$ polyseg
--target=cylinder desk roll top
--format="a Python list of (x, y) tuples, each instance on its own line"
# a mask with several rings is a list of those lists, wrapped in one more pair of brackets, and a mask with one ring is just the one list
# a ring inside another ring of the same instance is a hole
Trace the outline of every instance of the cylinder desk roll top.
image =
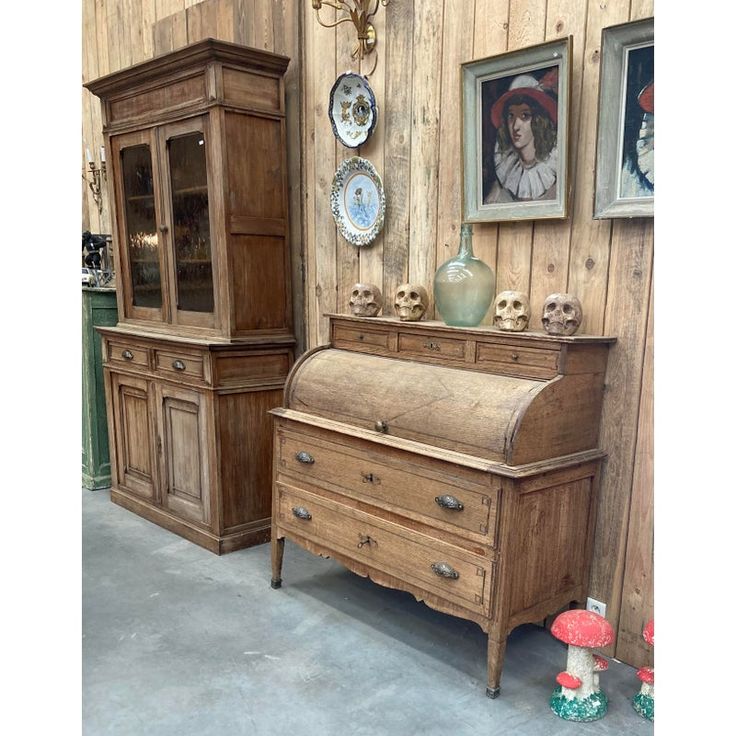
[[(607, 345), (584, 343), (557, 338), (484, 331), (484, 339), (455, 344), (440, 338), (402, 341), (402, 331), (416, 338), (418, 325), (409, 328), (394, 320), (396, 357), (390, 357), (388, 345), (385, 355), (377, 354), (371, 326), (343, 317), (334, 319), (332, 348), (318, 349), (304, 356), (285, 388), (285, 406), (291, 410), (465, 454), (506, 465), (520, 465), (597, 448), (598, 431)], [(364, 328), (355, 335), (337, 331), (334, 325)], [(588, 361), (590, 351), (601, 351), (603, 362)], [(576, 351), (586, 351), (585, 372), (576, 357)], [(341, 346), (341, 339), (352, 340), (366, 352), (348, 344)], [(415, 352), (417, 360), (406, 360), (406, 352)]]

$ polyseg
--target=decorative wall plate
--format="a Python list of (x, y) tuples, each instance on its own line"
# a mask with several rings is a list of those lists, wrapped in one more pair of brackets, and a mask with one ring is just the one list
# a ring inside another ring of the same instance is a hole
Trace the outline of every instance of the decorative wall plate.
[(330, 93), (329, 114), (333, 132), (338, 141), (348, 148), (356, 148), (365, 142), (371, 135), (376, 126), (378, 113), (374, 94), (365, 77), (353, 72), (346, 72), (338, 77), (333, 86)]
[(373, 242), (383, 227), (385, 210), (385, 197), (381, 179), (371, 162), (366, 159), (356, 156), (342, 162), (334, 176), (330, 197), (332, 213), (341, 235), (354, 246), (366, 246)]

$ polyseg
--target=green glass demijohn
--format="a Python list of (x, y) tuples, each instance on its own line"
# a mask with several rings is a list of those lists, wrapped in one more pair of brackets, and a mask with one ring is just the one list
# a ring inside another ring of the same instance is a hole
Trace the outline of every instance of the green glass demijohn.
[(495, 276), (493, 270), (481, 260), (474, 256), (472, 246), (472, 225), (462, 224), (461, 229), (460, 246), (458, 254), (441, 265), (436, 272), (434, 279), (434, 293), (435, 305), (446, 325), (472, 327), (481, 323), (495, 297)]

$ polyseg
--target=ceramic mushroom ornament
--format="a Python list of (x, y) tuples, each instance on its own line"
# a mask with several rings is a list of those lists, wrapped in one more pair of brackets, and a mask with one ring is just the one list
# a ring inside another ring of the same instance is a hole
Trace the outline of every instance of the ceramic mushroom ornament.
[[(654, 720), (654, 667), (642, 667), (637, 672), (637, 676), (642, 684), (639, 692), (633, 697), (633, 707), (637, 713), (651, 721)], [(643, 638), (649, 645), (654, 646), (654, 622), (652, 618), (646, 625), (643, 631)]]
[(377, 315), (383, 304), (383, 300), (381, 292), (377, 286), (373, 284), (357, 283), (353, 285), (349, 302), (351, 314), (355, 316), (369, 317), (373, 317)]
[(564, 612), (556, 618), (551, 628), (551, 634), (568, 645), (568, 653), (566, 669), (557, 676), (558, 686), (553, 693), (550, 703), (551, 708), (557, 715), (566, 720), (581, 722), (593, 721), (602, 718), (607, 710), (608, 701), (606, 695), (599, 689), (599, 673), (608, 667), (607, 661), (598, 655), (593, 654), (592, 649), (609, 645), (613, 642), (614, 632), (610, 623), (603, 617), (591, 611), (574, 609)]
[(583, 312), (581, 304), (577, 297), (570, 294), (555, 293), (548, 296), (545, 301), (543, 307), (542, 324), (546, 332), (551, 335), (561, 335), (568, 336), (572, 335), (578, 330), (583, 318)]
[(501, 330), (519, 332), (525, 330), (528, 326), (531, 312), (529, 297), (524, 293), (517, 291), (503, 291), (497, 297), (494, 303), (494, 314), (493, 323), (495, 327)]
[(425, 313), (427, 309), (429, 301), (427, 292), (425, 288), (419, 285), (406, 283), (399, 286), (394, 302), (394, 306), (396, 313), (402, 321), (417, 321), (421, 319)]

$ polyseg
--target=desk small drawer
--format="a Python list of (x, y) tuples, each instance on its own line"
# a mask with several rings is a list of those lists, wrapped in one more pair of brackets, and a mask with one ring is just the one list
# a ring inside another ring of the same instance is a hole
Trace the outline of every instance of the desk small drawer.
[(132, 343), (114, 341), (110, 341), (108, 345), (108, 358), (110, 363), (131, 368), (147, 369), (149, 366), (149, 351), (145, 348)]
[[(389, 508), (398, 513), (406, 512), (424, 518), (424, 522), (434, 526), (438, 521), (457, 534), (463, 530), (487, 537), (482, 541), (494, 546), (499, 489), (490, 485), (485, 493), (471, 489), (458, 478), (452, 476), (449, 467), (446, 474), (438, 471), (436, 465), (426, 469), (421, 466), (421, 458), (412, 455), (410, 463), (402, 464), (400, 458), (395, 466), (379, 460), (375, 455), (321, 441), (316, 442), (308, 437), (288, 433), (283, 436), (280, 443), (278, 470), (295, 478), (369, 502)], [(485, 474), (479, 474), (478, 485), (489, 480)]]
[(332, 344), (337, 348), (361, 349), (361, 346), (368, 348), (381, 348), (385, 350), (389, 350), (389, 334), (387, 330), (377, 331), (368, 329), (364, 329), (350, 325), (336, 324), (333, 328)]
[(156, 349), (154, 352), (154, 369), (158, 372), (172, 378), (185, 378), (189, 380), (193, 380), (200, 381), (204, 380), (204, 361), (201, 353), (187, 353), (179, 351), (165, 350)]
[(479, 365), (492, 366), (497, 367), (499, 372), (543, 378), (552, 378), (557, 372), (560, 350), (549, 350), (492, 343), (478, 342), (476, 350), (476, 360)]
[(476, 611), (484, 611), (484, 597), (490, 589), (491, 575), (488, 563), (462, 554), (457, 548), (435, 539), (418, 534), (395, 524), (378, 519), (364, 512), (291, 486), (277, 483), (279, 525), (362, 563)]
[(398, 352), (418, 356), (425, 356), (440, 360), (456, 361), (465, 362), (466, 340), (452, 338), (406, 333), (399, 333), (398, 340)]

